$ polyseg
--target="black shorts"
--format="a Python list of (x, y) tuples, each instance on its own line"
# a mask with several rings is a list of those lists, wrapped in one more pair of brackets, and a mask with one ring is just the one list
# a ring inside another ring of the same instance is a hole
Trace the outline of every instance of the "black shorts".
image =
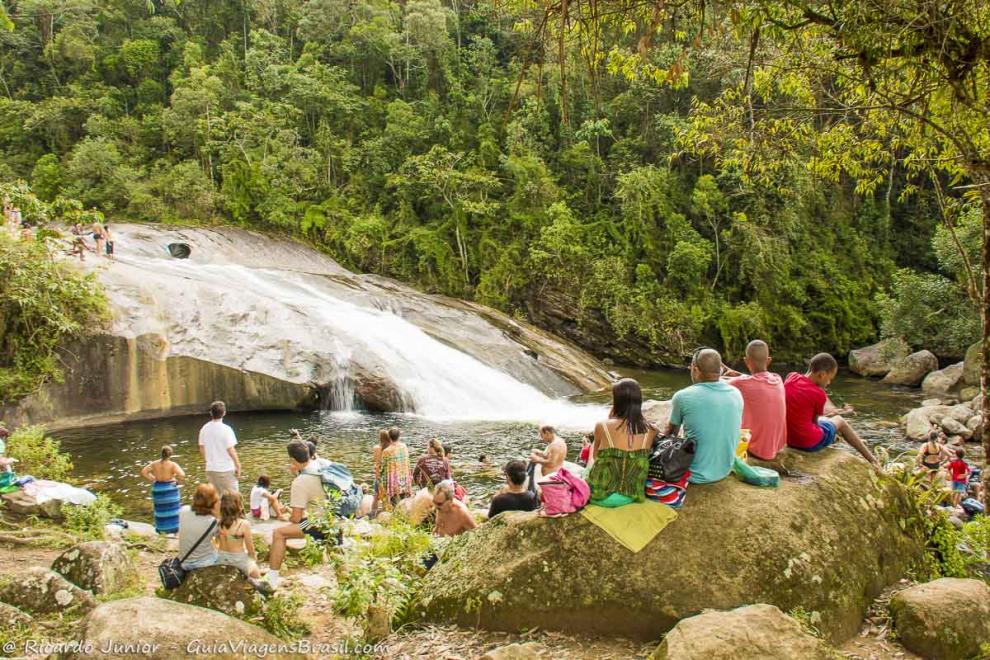
[(106, 243), (105, 250), (107, 255), (112, 255), (114, 252), (114, 242), (112, 241), (107, 241)]
[(322, 530), (306, 518), (305, 518), (298, 523), (299, 530), (303, 532), (303, 534), (310, 537), (315, 541), (321, 541), (325, 540), (326, 536)]

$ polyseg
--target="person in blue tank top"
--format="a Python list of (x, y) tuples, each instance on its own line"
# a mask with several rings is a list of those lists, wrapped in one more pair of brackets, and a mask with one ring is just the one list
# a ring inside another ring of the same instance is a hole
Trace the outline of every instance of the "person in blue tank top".
[(695, 353), (691, 365), (691, 376), (694, 384), (677, 392), (673, 398), (667, 433), (674, 436), (682, 430), (684, 435), (696, 441), (696, 452), (690, 468), (691, 474), (689, 482), (695, 484), (713, 483), (722, 480), (730, 473), (739, 439), (743, 408), (743, 400), (739, 390), (728, 383), (720, 380), (723, 368), (720, 354), (713, 349), (701, 349)]

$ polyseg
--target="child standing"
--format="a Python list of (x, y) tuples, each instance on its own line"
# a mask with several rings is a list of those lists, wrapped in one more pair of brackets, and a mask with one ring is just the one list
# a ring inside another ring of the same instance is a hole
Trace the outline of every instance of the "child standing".
[(260, 578), (260, 571), (256, 562), (256, 556), (250, 524), (244, 517), (242, 502), (240, 494), (233, 491), (227, 491), (222, 495), (220, 507), (220, 527), (218, 535), (218, 555), (217, 564), (233, 566), (241, 570), (248, 578)]
[(180, 497), (178, 483), (185, 479), (185, 473), (179, 465), (171, 460), (173, 450), (171, 446), (166, 445), (161, 448), (160, 459), (147, 464), (142, 470), (142, 477), (152, 483), (152, 499), (154, 511), (156, 532), (167, 534), (178, 533), (179, 523)]
[(272, 518), (280, 518), (283, 514), (284, 510), (278, 498), (281, 491), (270, 492), (270, 477), (266, 474), (260, 474), (258, 479), (250, 494), (250, 505), (252, 516), (262, 520), (266, 520)]
[(966, 494), (969, 475), (972, 471), (971, 467), (964, 461), (965, 451), (961, 448), (957, 448), (955, 451), (956, 458), (948, 463), (947, 470), (951, 481), (952, 501), (952, 505), (958, 507)]

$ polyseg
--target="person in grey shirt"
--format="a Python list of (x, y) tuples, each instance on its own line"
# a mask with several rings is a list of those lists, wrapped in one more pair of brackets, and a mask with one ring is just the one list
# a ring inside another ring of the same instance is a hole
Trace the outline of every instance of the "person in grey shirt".
[(217, 535), (219, 527), (217, 520), (219, 515), (220, 499), (216, 488), (210, 484), (199, 484), (193, 496), (192, 505), (181, 507), (179, 515), (179, 558), (184, 557), (213, 524), (213, 530), (202, 540), (182, 563), (182, 569), (191, 570), (208, 567), (216, 564), (218, 555), (212, 540)]

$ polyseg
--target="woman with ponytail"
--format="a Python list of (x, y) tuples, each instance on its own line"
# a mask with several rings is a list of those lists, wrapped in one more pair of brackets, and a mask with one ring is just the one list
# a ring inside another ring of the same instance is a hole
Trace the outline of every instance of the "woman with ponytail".
[(418, 460), (413, 472), (414, 481), (418, 486), (431, 488), (442, 481), (451, 479), (451, 470), (449, 462), (446, 458), (443, 446), (439, 438), (434, 438), (429, 441), (426, 454)]

